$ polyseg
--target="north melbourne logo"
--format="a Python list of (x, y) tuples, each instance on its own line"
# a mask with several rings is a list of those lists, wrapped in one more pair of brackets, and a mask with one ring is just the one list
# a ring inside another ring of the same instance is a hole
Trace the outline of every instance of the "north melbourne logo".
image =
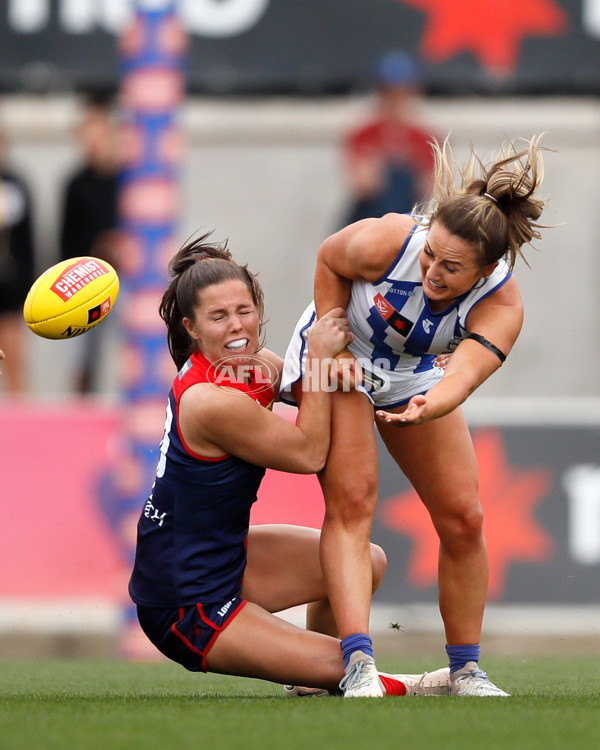
[(399, 333), (404, 337), (408, 336), (413, 327), (413, 322), (408, 319), (399, 313), (381, 294), (377, 294), (374, 299), (375, 305), (379, 313), (386, 321), (388, 325)]

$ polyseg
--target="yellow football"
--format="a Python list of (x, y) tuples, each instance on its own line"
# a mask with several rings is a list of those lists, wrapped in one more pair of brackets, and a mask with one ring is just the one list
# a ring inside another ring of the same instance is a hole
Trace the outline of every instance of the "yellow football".
[(24, 303), (24, 318), (28, 327), (39, 336), (50, 339), (66, 339), (81, 335), (100, 323), (107, 316), (114, 306), (119, 292), (119, 278), (114, 268), (108, 262), (93, 257), (85, 256), (64, 260), (45, 271), (33, 284)]

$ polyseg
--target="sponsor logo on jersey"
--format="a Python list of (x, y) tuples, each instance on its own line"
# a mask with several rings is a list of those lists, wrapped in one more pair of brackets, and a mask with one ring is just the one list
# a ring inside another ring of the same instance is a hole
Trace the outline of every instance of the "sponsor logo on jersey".
[(94, 259), (90, 259), (85, 261), (79, 261), (69, 266), (63, 271), (50, 288), (55, 293), (65, 302), (94, 280), (110, 272), (108, 267), (99, 261)]
[(403, 336), (407, 337), (412, 329), (413, 323), (398, 312), (381, 294), (377, 294), (374, 299), (376, 308), (379, 313), (386, 321), (388, 325)]
[(144, 507), (144, 516), (154, 523), (161, 527), (167, 514), (166, 512), (162, 512), (152, 504), (153, 497), (152, 494), (147, 501)]

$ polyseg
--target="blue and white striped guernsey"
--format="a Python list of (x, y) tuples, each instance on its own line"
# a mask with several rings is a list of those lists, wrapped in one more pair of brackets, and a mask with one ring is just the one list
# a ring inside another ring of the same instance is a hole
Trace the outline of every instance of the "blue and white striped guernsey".
[[(424, 293), (419, 257), (427, 236), (428, 226), (415, 225), (390, 267), (376, 283), (353, 280), (347, 314), (355, 337), (349, 348), (361, 363), (365, 377), (364, 390), (377, 407), (393, 408), (405, 403), (414, 395), (427, 392), (443, 376), (443, 371), (434, 366), (435, 355), (452, 352), (467, 335), (467, 322), (469, 314), (475, 305), (499, 289), (513, 275), (506, 262), (501, 259), (492, 273), (440, 312), (433, 312)], [(295, 404), (292, 385), (304, 375), (307, 347), (307, 331), (316, 316), (313, 301), (301, 316), (286, 352), (280, 390), (282, 400)]]
[[(356, 356), (369, 359), (384, 369), (394, 370), (404, 358), (403, 366), (410, 363), (414, 372), (431, 367), (435, 355), (453, 351), (465, 336), (468, 316), (475, 305), (500, 288), (512, 274), (502, 259), (491, 274), (441, 312), (433, 312), (423, 289), (419, 257), (427, 236), (427, 227), (416, 225), (385, 275), (375, 283), (356, 281), (352, 283), (351, 298), (347, 310), (355, 340), (349, 347)], [(406, 361), (407, 354), (413, 361)]]

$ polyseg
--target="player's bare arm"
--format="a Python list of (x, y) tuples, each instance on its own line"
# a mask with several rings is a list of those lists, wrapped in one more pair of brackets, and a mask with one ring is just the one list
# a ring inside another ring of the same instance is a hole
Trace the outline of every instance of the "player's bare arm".
[(318, 317), (334, 307), (347, 305), (350, 294), (351, 282), (355, 280), (375, 281), (382, 276), (398, 253), (405, 241), (414, 223), (411, 218), (400, 214), (389, 214), (379, 219), (365, 219), (348, 226), (326, 239), (321, 246), (318, 254), (315, 275), (314, 294)]
[[(185, 441), (192, 450), (200, 455), (217, 458), (229, 454), (263, 467), (297, 473), (313, 473), (320, 470), (324, 464), (329, 441), (320, 440), (318, 435), (303, 430), (238, 392), (209, 384), (198, 384), (188, 389), (181, 398), (180, 428)], [(321, 426), (321, 431), (327, 433), (327, 424)], [(323, 408), (324, 414), (329, 415), (328, 408)]]
[[(195, 452), (206, 457), (217, 457), (230, 454), (264, 467), (298, 473), (315, 473), (324, 466), (329, 444), (330, 394), (319, 388), (322, 379), (316, 378), (314, 387), (304, 394), (303, 402), (295, 426), (234, 390), (208, 383), (201, 383), (191, 387), (182, 395), (180, 403), (180, 429), (187, 444)], [(352, 338), (344, 311), (339, 307), (328, 313), (312, 327), (309, 333), (309, 356), (316, 366), (327, 366), (327, 360), (335, 356)]]
[[(381, 277), (390, 265), (404, 243), (414, 224), (410, 217), (399, 214), (389, 214), (379, 219), (368, 218), (346, 227), (326, 239), (321, 246), (317, 259), (314, 287), (315, 308), (319, 317), (334, 307), (339, 306), (346, 307), (350, 298), (352, 282), (356, 280), (374, 281)], [(362, 381), (361, 370), (353, 354), (348, 350), (343, 350), (337, 357), (339, 364), (339, 382), (349, 382), (356, 385)]]
[(492, 374), (502, 365), (503, 360), (499, 354), (506, 357), (512, 348), (520, 332), (523, 320), (523, 308), (516, 280), (512, 277), (499, 290), (476, 306), (469, 316), (468, 331), (483, 337), (492, 347), (487, 346), (476, 340), (467, 338), (462, 341), (447, 362), (444, 377), (424, 395), (414, 396), (403, 410), (399, 409), (395, 412), (377, 411), (377, 419), (402, 426), (426, 422), (448, 414), (461, 404)]

